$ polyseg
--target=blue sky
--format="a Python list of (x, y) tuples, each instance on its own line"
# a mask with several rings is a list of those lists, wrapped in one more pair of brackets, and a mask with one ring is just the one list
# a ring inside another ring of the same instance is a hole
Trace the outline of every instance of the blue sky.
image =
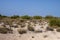
[(16, 15), (28, 15), (32, 16), (37, 15), (44, 16), (48, 15), (59, 16), (60, 18), (60, 0), (0, 0), (0, 14), (9, 16)]

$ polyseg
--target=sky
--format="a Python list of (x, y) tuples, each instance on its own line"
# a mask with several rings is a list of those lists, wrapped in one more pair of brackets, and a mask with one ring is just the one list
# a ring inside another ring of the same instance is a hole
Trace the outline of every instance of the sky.
[(0, 0), (0, 14), (8, 16), (17, 15), (21, 16), (23, 15), (36, 16), (34, 15), (43, 16), (49, 15), (56, 16), (60, 17), (60, 0)]

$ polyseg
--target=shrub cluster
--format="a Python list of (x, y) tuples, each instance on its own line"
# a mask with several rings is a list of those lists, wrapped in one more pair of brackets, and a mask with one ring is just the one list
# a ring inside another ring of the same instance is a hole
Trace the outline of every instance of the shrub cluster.
[(12, 33), (12, 30), (4, 27), (2, 28), (0, 28), (0, 33), (5, 34), (9, 32), (10, 33)]
[(31, 17), (27, 15), (25, 15), (20, 17), (23, 19), (30, 19)]
[(10, 17), (14, 19), (19, 18), (19, 16), (18, 15), (14, 15)]
[(33, 16), (33, 19), (42, 19), (42, 16)]
[(50, 22), (50, 26), (53, 26), (60, 27), (60, 19), (51, 19)]
[[(47, 16), (43, 17), (42, 16), (33, 16), (32, 17), (27, 15), (24, 15), (24, 16), (18, 16), (18, 15), (14, 15), (6, 19), (9, 19), (10, 20), (9, 18), (16, 19), (16, 18), (20, 18), (24, 20), (20, 20), (20, 22), (24, 22), (25, 20), (24, 19), (42, 19), (42, 18), (47, 19), (49, 22), (50, 23), (50, 26), (54, 27), (55, 26), (55, 27), (60, 27), (60, 17), (55, 17), (50, 15), (47, 15)], [(0, 20), (1, 18), (5, 18), (9, 16), (5, 16), (0, 14)], [(32, 29), (31, 27), (30, 28), (28, 28), (29, 30)], [(10, 24), (12, 24), (10, 23)], [(14, 21), (14, 20), (13, 20)], [(10, 21), (9, 21), (10, 22)]]
[(43, 17), (41, 16), (32, 16), (32, 17), (27, 15), (21, 16), (17, 15), (9, 16), (11, 17), (3, 15), (0, 14), (0, 18), (3, 18), (8, 17), (14, 19), (18, 18), (25, 19), (41, 19)]

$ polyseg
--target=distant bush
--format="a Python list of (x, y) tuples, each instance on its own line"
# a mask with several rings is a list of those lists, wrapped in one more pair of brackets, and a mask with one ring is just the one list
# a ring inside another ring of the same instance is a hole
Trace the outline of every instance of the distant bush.
[(9, 16), (1, 15), (0, 13), (0, 19), (8, 17)]
[(8, 16), (2, 15), (0, 13), (0, 17), (6, 17)]
[(41, 19), (43, 17), (41, 16), (33, 16), (33, 19)]
[(18, 32), (21, 34), (23, 34), (27, 32), (27, 31), (23, 29), (19, 29)]
[(14, 19), (19, 18), (19, 16), (18, 15), (14, 15), (10, 17)]
[(30, 19), (31, 17), (27, 15), (25, 15), (20, 17), (23, 19)]
[(53, 19), (57, 19), (59, 17), (50, 16), (52, 15), (48, 15), (44, 18), (46, 19), (50, 19), (48, 20)]

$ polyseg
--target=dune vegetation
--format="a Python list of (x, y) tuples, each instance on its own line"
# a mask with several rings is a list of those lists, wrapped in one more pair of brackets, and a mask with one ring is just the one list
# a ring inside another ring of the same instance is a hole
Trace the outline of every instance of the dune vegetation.
[[(22, 19), (21, 21), (26, 20), (35, 20), (33, 19), (38, 20), (43, 20), (44, 19), (48, 21), (50, 26), (54, 28), (56, 27), (60, 27), (60, 17), (55, 17), (50, 15), (44, 16), (46, 17), (38, 16), (27, 16), (29, 15), (20, 16), (16, 15), (10, 16), (1, 15), (0, 13), (0, 21), (5, 21), (6, 20), (6, 22), (10, 23), (15, 20), (18, 21), (19, 18), (19, 20)], [(4, 18), (5, 20), (3, 20)], [(8, 21), (8, 19), (9, 19), (9, 20)], [(8, 22), (9, 21), (11, 22)]]

